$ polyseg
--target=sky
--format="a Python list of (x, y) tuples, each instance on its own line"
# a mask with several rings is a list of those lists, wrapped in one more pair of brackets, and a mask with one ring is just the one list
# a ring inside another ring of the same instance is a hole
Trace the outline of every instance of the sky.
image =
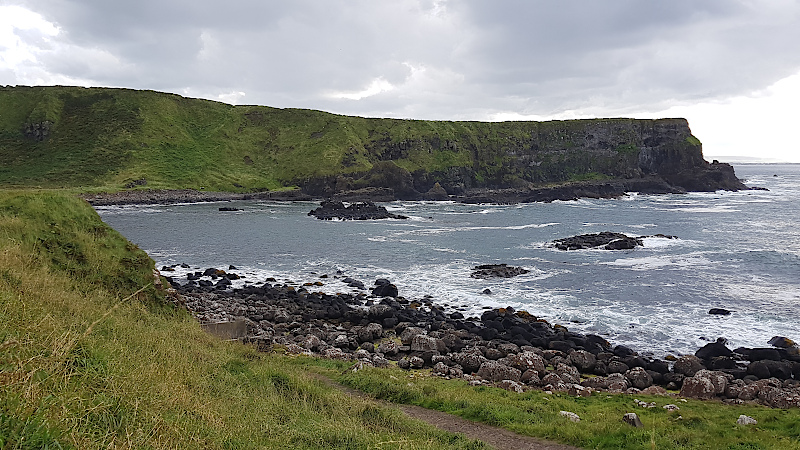
[(707, 158), (731, 162), (800, 162), (800, 147), (795, 129), (800, 123), (800, 0), (282, 0), (150, 0), (124, 1), (94, 0), (0, 0), (0, 85), (74, 85), (149, 89), (232, 103), (315, 109), (348, 115), (437, 120), (542, 120), (611, 117), (649, 118), (686, 117)]

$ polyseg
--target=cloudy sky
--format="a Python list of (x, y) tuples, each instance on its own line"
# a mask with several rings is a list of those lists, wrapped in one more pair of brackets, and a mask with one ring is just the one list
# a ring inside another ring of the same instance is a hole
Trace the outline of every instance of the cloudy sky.
[(0, 85), (71, 85), (123, 87), (158, 90), (233, 103), (308, 108), (359, 116), (451, 120), (539, 120), (602, 117), (687, 117), (695, 135), (704, 143), (705, 157), (739, 161), (747, 159), (800, 162), (800, 147), (795, 129), (800, 123), (800, 0), (556, 0), (140, 0), (134, 1), (84, 0), (0, 0)]

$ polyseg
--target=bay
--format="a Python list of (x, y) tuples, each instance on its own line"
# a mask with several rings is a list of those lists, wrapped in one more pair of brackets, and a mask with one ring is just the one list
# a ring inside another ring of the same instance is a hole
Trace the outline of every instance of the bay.
[[(255, 201), (169, 205), (97, 207), (102, 219), (151, 255), (159, 267), (183, 263), (191, 267), (167, 274), (183, 280), (186, 273), (210, 267), (228, 268), (232, 263), (245, 278), (237, 283), (261, 283), (268, 277), (301, 282), (324, 281), (327, 292), (352, 291), (340, 280), (345, 275), (370, 283), (377, 278), (388, 278), (400, 288), (400, 294), (410, 299), (432, 296), (433, 301), (478, 317), (485, 307), (512, 306), (579, 332), (592, 332), (645, 353), (656, 355), (692, 353), (699, 347), (722, 336), (732, 349), (738, 346), (763, 347), (776, 334), (800, 340), (800, 165), (736, 165), (737, 175), (749, 185), (766, 187), (769, 191), (714, 192), (679, 195), (630, 195), (622, 199), (506, 205), (466, 205), (449, 202), (394, 202), (384, 205), (392, 211), (411, 217), (407, 220), (357, 221), (319, 221), (306, 214), (318, 204), (311, 202), (282, 203)], [(562, 252), (549, 245), (556, 238), (609, 230), (638, 236), (671, 235), (677, 238), (645, 237), (643, 247), (622, 251), (588, 250)], [(473, 265), (502, 262), (530, 269), (530, 273), (510, 279), (480, 280), (469, 277)], [(732, 310), (731, 316), (708, 315), (710, 307)], [(220, 212), (220, 206), (237, 208), (241, 211)]]

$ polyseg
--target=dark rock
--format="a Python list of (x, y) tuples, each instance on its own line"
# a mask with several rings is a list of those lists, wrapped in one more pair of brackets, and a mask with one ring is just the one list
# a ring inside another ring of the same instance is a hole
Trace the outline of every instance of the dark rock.
[(733, 355), (733, 352), (724, 345), (724, 340), (720, 338), (716, 342), (707, 344), (703, 347), (695, 352), (695, 356), (702, 359), (707, 360), (717, 357), (724, 356), (729, 357)]
[(230, 212), (241, 211), (241, 209), (233, 207), (219, 207), (218, 210), (222, 212)]
[(607, 231), (594, 234), (587, 234), (566, 238), (554, 240), (553, 242), (556, 248), (560, 250), (575, 250), (602, 247), (608, 250), (631, 249), (637, 246), (643, 246), (642, 238), (634, 238), (620, 233), (608, 232)]
[(396, 297), (399, 295), (397, 286), (393, 284), (389, 283), (390, 284), (382, 284), (375, 287), (372, 291), (372, 295), (379, 297)]
[(620, 357), (624, 357), (636, 355), (636, 351), (635, 353), (632, 349), (623, 345), (617, 345), (617, 346), (613, 348), (613, 354), (616, 356)]
[(676, 362), (673, 367), (674, 372), (680, 374), (690, 377), (696, 374), (699, 370), (706, 369), (702, 362), (698, 357), (691, 355), (680, 357)]
[(708, 314), (713, 315), (730, 315), (731, 311), (721, 308), (711, 308), (708, 312)]
[(753, 348), (748, 352), (747, 357), (750, 361), (769, 360), (780, 361), (781, 357), (779, 351), (773, 348)]
[(523, 274), (528, 273), (528, 270), (520, 267), (507, 266), (506, 264), (489, 264), (487, 265), (481, 265), (475, 266), (471, 275), (469, 275), (473, 278), (485, 279), (492, 278), (509, 278)]
[(436, 182), (427, 192), (422, 195), (423, 200), (437, 201), (441, 201), (448, 200), (449, 196), (446, 190), (441, 186), (439, 182)]
[(388, 212), (385, 207), (378, 206), (371, 202), (359, 202), (346, 206), (340, 201), (323, 201), (318, 208), (309, 212), (308, 216), (314, 216), (322, 220), (342, 219), (343, 220), (375, 220), (391, 218), (394, 219), (408, 219), (405, 216), (393, 214)]
[(652, 385), (653, 381), (652, 377), (644, 368), (640, 367), (635, 367), (625, 372), (625, 376), (629, 381), (632, 386), (638, 389), (644, 389)]
[(796, 343), (790, 339), (783, 337), (779, 336), (775, 336), (768, 341), (768, 344), (778, 348), (788, 348), (795, 347)]

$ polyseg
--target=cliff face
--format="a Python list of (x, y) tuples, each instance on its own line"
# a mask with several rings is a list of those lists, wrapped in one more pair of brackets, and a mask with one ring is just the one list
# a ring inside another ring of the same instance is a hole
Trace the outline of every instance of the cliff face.
[(632, 188), (659, 191), (743, 189), (729, 165), (706, 163), (700, 145), (684, 119), (637, 120), (623, 119), (492, 123), (371, 119), (336, 115), (318, 111), (230, 105), (157, 92), (116, 89), (57, 87), (0, 87), (0, 185), (59, 187), (90, 186), (111, 190), (140, 186), (159, 189), (201, 189), (246, 192), (297, 186), (316, 196), (350, 195), (354, 191), (370, 189), (382, 198), (441, 198), (443, 193), (459, 195), (485, 189), (514, 189), (523, 191), (558, 184), (600, 185), (614, 182), (617, 190)]
[[(502, 189), (522, 192), (554, 184), (573, 184), (581, 187), (583, 195), (612, 196), (628, 190), (642, 190), (659, 193), (689, 191), (737, 190), (746, 188), (736, 177), (730, 165), (715, 162), (711, 165), (703, 159), (701, 142), (693, 136), (685, 119), (640, 120), (636, 119), (594, 119), (590, 120), (470, 124), (472, 133), (440, 143), (435, 135), (393, 143), (376, 140), (367, 147), (371, 155), (378, 160), (369, 171), (314, 178), (298, 182), (312, 195), (329, 196), (364, 188), (379, 187), (392, 189), (399, 198), (411, 199), (432, 196), (434, 189), (442, 188), (450, 195), (461, 195), (488, 189)], [(442, 146), (447, 151), (469, 154), (469, 163), (444, 169), (404, 169), (417, 153), (442, 151)], [(606, 193), (590, 194), (588, 186), (603, 186), (615, 182), (614, 188)]]

